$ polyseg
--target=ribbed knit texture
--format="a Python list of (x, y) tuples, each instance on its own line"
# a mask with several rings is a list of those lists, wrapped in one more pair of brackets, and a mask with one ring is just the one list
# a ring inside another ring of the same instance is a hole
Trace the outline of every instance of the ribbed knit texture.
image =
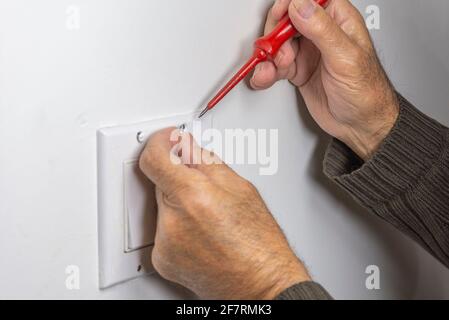
[[(344, 189), (359, 203), (415, 240), (449, 268), (449, 129), (423, 114), (399, 95), (400, 113), (396, 124), (375, 155), (365, 163), (343, 143), (335, 139), (331, 143), (326, 153), (324, 163), (324, 171), (327, 176)], [(322, 287), (315, 283), (310, 282), (296, 285), (282, 293), (278, 299), (324, 299), (330, 297)]]
[(275, 300), (332, 300), (332, 298), (326, 290), (322, 286), (317, 283), (309, 281), (311, 282), (306, 282), (300, 283), (286, 290), (279, 295)]
[(442, 125), (423, 114), (402, 97), (399, 97), (400, 103), (400, 113), (397, 123), (377, 153), (368, 162), (364, 163), (347, 147), (342, 143), (336, 140), (332, 141), (327, 151), (324, 162), (324, 171), (326, 175), (350, 193), (355, 200), (418, 242), (444, 264), (449, 267), (449, 130)]

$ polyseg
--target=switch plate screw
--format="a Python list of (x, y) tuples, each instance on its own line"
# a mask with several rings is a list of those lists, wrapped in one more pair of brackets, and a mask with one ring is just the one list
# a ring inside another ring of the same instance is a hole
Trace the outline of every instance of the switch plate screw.
[(143, 132), (141, 131), (140, 130), (137, 134), (136, 138), (139, 143), (142, 144), (144, 141)]

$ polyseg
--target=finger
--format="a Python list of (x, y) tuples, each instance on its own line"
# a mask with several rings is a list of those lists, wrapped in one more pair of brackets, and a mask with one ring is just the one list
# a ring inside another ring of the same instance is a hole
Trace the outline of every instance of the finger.
[(294, 63), (296, 57), (295, 52), (293, 45), (293, 43), (297, 41), (295, 40), (290, 39), (285, 43), (283, 44), (274, 59), (274, 63), (277, 68), (279, 73), (281, 73), (286, 70), (288, 70), (292, 63)]
[(320, 59), (320, 52), (316, 47), (308, 38), (302, 37), (299, 42), (299, 51), (297, 57), (296, 64), (296, 72), (289, 80), (295, 85), (299, 87), (303, 86), (304, 84), (308, 82), (312, 75), (317, 69)]
[(342, 29), (345, 34), (362, 48), (371, 49), (373, 48), (373, 46), (370, 35), (366, 26), (365, 21), (363, 17), (358, 10), (350, 1), (346, 0), (334, 0), (327, 6), (327, 11), (334, 20), (338, 26)]
[(209, 181), (218, 185), (226, 189), (232, 189), (240, 184), (242, 179), (238, 174), (222, 161), (220, 157), (214, 153), (201, 147), (194, 139), (191, 135), (189, 135), (190, 139), (183, 139), (182, 146), (182, 160), (188, 162), (188, 166), (192, 169), (201, 172)]
[(265, 35), (269, 33), (274, 29), (277, 24), (283, 17), (287, 12), (291, 0), (276, 0), (271, 9), (269, 10), (265, 26), (264, 33)]
[(302, 35), (311, 40), (320, 51), (324, 60), (331, 64), (337, 62), (347, 54), (352, 52), (356, 48), (352, 41), (336, 23), (326, 11), (313, 0), (292, 0), (289, 9), (289, 15), (293, 24)]
[[(209, 158), (213, 159), (213, 162), (204, 162), (197, 166), (196, 168), (209, 178), (209, 181), (226, 190), (232, 190), (238, 187), (243, 179), (233, 170), (223, 162), (219, 162), (219, 158), (212, 153)], [(206, 153), (211, 154), (207, 150), (202, 150)]]
[(182, 161), (191, 168), (196, 169), (202, 171), (203, 166), (212, 165), (220, 165), (224, 162), (214, 153), (202, 148), (195, 140), (190, 133), (188, 139), (183, 139), (182, 146)]
[[(295, 60), (295, 53), (292, 45), (293, 41), (289, 40), (281, 46), (281, 47), (273, 62), (265, 62), (260, 64), (256, 69), (250, 82), (251, 85), (254, 89), (259, 90), (266, 89), (272, 86), (278, 80), (287, 78), (291, 69), (291, 65)], [(288, 11), (288, 7), (291, 1), (292, 0), (277, 0), (269, 11), (264, 32), (265, 35), (271, 32)]]
[(277, 80), (277, 70), (273, 62), (268, 61), (258, 64), (250, 81), (251, 87), (256, 90), (261, 90), (266, 89), (272, 86)]
[[(278, 76), (277, 79), (284, 79), (288, 73), (291, 65), (295, 60), (295, 53), (292, 45), (293, 41), (289, 40), (281, 46), (278, 53), (273, 61), (277, 69)], [(276, 26), (283, 17), (287, 14), (289, 5), (292, 0), (277, 0), (269, 12), (264, 32), (265, 35), (269, 34)]]
[(139, 165), (144, 174), (160, 188), (165, 194), (170, 194), (179, 189), (190, 186), (191, 181), (197, 178), (198, 172), (191, 170), (183, 164), (178, 154), (180, 150), (180, 132), (175, 128), (167, 128), (156, 133), (151, 136), (140, 158)]
[(214, 153), (201, 147), (195, 140), (192, 135), (188, 134), (188, 138), (184, 139), (181, 143), (182, 152), (182, 156), (181, 156), (183, 163), (189, 166), (189, 168), (197, 170), (213, 180), (219, 175), (233, 173), (232, 169), (231, 169), (224, 163), (220, 157)]
[(221, 158), (217, 156), (214, 152), (200, 148), (200, 151), (202, 155), (202, 159), (201, 163), (195, 165), (195, 169), (199, 170), (213, 181), (217, 182), (217, 178), (218, 179), (224, 176), (233, 176), (237, 174), (227, 165), (223, 162)]
[(159, 223), (165, 218), (166, 218), (167, 213), (173, 212), (173, 208), (174, 208), (178, 207), (176, 203), (171, 203), (167, 197), (159, 187), (156, 187), (155, 190), (156, 200), (158, 209), (157, 214), (157, 224), (156, 233), (157, 233), (161, 226), (162, 228), (162, 223)]
[(277, 80), (286, 79), (291, 80), (296, 75), (297, 67), (296, 62), (297, 64), (297, 59), (299, 51), (299, 41), (297, 40), (290, 40), (290, 46), (289, 50), (291, 50), (290, 56), (291, 57), (284, 60), (285, 64), (283, 65), (284, 64), (278, 62), (279, 66), (277, 68)]

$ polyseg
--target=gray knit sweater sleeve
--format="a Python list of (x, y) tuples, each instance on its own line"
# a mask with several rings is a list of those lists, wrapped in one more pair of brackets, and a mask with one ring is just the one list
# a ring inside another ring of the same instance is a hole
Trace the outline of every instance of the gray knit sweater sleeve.
[(280, 294), (275, 300), (332, 300), (332, 298), (329, 294), (320, 284), (310, 281), (306, 282), (303, 282), (295, 285), (289, 288)]
[[(416, 241), (449, 268), (449, 129), (423, 114), (400, 96), (400, 114), (395, 126), (378, 151), (369, 161), (364, 162), (342, 143), (334, 139), (328, 148), (324, 162), (324, 171), (327, 176), (344, 189), (360, 204)], [(297, 285), (284, 291), (278, 299), (326, 299), (330, 297), (322, 287), (315, 283), (310, 282)]]
[(324, 162), (324, 173), (343, 188), (359, 203), (416, 241), (449, 268), (449, 129), (419, 111), (403, 98), (399, 96), (400, 104), (400, 114), (395, 126), (378, 151), (368, 162), (364, 163), (348, 148), (337, 140), (332, 141), (327, 151)]

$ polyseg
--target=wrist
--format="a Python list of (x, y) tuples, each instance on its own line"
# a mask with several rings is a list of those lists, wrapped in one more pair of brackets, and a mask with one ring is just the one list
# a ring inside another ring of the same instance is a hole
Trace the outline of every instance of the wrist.
[(284, 275), (283, 278), (278, 281), (271, 289), (272, 290), (267, 291), (265, 295), (262, 299), (267, 300), (273, 300), (277, 298), (281, 293), (290, 288), (296, 285), (304, 282), (308, 282), (312, 281), (311, 277), (307, 274), (303, 273), (296, 273), (298, 274)]
[(367, 121), (366, 124), (358, 129), (352, 129), (351, 136), (345, 143), (363, 160), (366, 161), (370, 159), (377, 152), (384, 141), (388, 136), (395, 125), (399, 114), (399, 103), (396, 99), (383, 108), (384, 114), (375, 121)]
[(254, 291), (258, 293), (255, 294), (256, 299), (265, 300), (272, 300), (274, 299), (287, 289), (295, 285), (303, 282), (312, 281), (312, 280), (306, 269), (299, 260), (290, 264), (275, 270), (267, 270), (267, 272), (264, 272), (265, 275), (260, 279), (258, 288)]

